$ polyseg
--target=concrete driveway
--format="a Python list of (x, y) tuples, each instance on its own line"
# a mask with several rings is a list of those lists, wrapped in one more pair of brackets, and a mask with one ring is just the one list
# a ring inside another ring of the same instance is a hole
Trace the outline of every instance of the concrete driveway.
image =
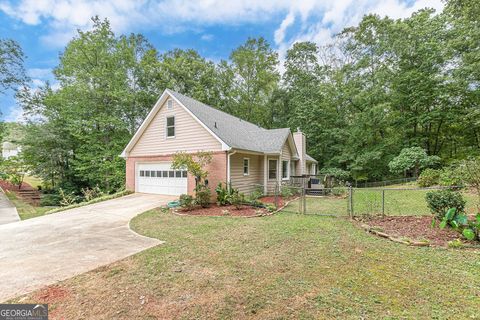
[(164, 205), (175, 197), (169, 196), (142, 194), (135, 194), (87, 206), (23, 221), (0, 225), (0, 302), (56, 282), (116, 261), (161, 243), (161, 241), (139, 235), (130, 230), (129, 225), (130, 219), (142, 212)]
[(5, 224), (20, 221), (20, 219), (17, 211), (15, 206), (12, 204), (3, 191), (4, 190), (0, 190), (0, 224)]

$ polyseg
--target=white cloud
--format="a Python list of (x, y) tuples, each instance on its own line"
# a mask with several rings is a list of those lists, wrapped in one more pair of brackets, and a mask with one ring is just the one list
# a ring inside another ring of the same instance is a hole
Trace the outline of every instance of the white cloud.
[(30, 68), (32, 69), (28, 69), (27, 72), (28, 76), (32, 78), (36, 78), (47, 79), (52, 77), (52, 69), (48, 68)]
[(5, 122), (24, 122), (25, 120), (24, 116), (23, 115), (23, 109), (21, 108), (22, 107), (17, 105), (9, 108), (9, 113), (5, 114), (4, 119)]
[[(115, 32), (130, 32), (134, 30), (156, 29), (164, 33), (172, 33), (195, 29), (201, 29), (207, 25), (236, 25), (277, 20), (280, 14), (284, 17), (274, 34), (274, 39), (279, 51), (299, 40), (308, 40), (320, 43), (327, 41), (344, 27), (357, 24), (365, 13), (376, 13), (394, 18), (402, 18), (423, 7), (443, 8), (443, 2), (439, 0), (306, 0), (299, 1), (281, 0), (242, 0), (235, 1), (213, 0), (167, 0), (161, 1), (143, 0), (23, 0), (16, 2), (12, 0), (0, 0), (0, 11), (29, 25), (46, 23), (51, 30), (40, 38), (45, 45), (62, 47), (71, 39), (77, 29), (86, 29), (91, 27), (91, 16), (98, 15), (102, 18), (108, 18)], [(203, 35), (202, 40), (209, 40), (210, 35)]]
[(214, 39), (214, 35), (210, 34), (204, 34), (201, 36), (201, 40), (208, 41), (210, 41)]

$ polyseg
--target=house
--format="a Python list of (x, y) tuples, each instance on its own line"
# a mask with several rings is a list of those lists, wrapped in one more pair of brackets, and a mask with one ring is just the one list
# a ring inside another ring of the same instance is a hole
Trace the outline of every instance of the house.
[(265, 194), (273, 191), (276, 186), (288, 181), (291, 175), (315, 174), (317, 161), (306, 154), (306, 136), (300, 131), (293, 133), (287, 128), (268, 130), (209, 106), (167, 88), (161, 96), (124, 150), (121, 156), (126, 159), (126, 188), (135, 192), (177, 195), (186, 193), (193, 194), (195, 186), (195, 178), (183, 170), (171, 170), (171, 161), (176, 152), (195, 153), (201, 151), (208, 151), (212, 153), (212, 161), (208, 166), (208, 185), (213, 193), (219, 182), (228, 183), (246, 194), (260, 187)]
[(16, 144), (6, 141), (2, 143), (2, 156), (4, 159), (8, 159), (8, 158), (17, 156), (21, 151), (21, 147), (16, 145)]

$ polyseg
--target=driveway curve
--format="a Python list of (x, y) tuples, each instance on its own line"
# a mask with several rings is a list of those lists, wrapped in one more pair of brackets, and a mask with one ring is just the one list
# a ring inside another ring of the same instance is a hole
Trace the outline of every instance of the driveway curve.
[(56, 282), (116, 261), (162, 243), (161, 241), (136, 234), (129, 227), (129, 221), (138, 214), (163, 205), (175, 198), (171, 196), (144, 194), (134, 194), (127, 196), (57, 213), (23, 221), (0, 225), (0, 302)]

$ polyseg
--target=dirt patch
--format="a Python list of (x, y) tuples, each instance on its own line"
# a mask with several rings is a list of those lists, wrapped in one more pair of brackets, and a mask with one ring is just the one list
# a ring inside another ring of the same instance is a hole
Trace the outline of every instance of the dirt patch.
[(51, 285), (53, 286), (48, 286), (45, 288), (39, 291), (34, 295), (33, 300), (35, 300), (39, 301), (43, 303), (51, 304), (59, 302), (67, 299), (70, 295), (70, 291), (67, 289), (63, 287), (56, 285)]
[[(265, 204), (268, 204), (275, 205), (275, 196), (265, 196), (258, 199), (261, 202)], [(278, 208), (282, 207), (283, 206), (289, 201), (295, 198), (293, 197), (286, 198), (279, 196), (277, 197), (278, 203)]]
[(248, 206), (246, 205), (242, 206), (238, 209), (232, 205), (224, 206), (212, 205), (207, 208), (197, 208), (189, 211), (180, 209), (181, 210), (177, 210), (177, 213), (188, 215), (197, 216), (255, 216), (264, 215), (268, 213), (267, 209)]
[(448, 242), (462, 237), (458, 232), (450, 228), (440, 229), (439, 227), (431, 227), (432, 217), (428, 216), (395, 216), (393, 217), (373, 218), (365, 221), (369, 226), (373, 228), (377, 227), (381, 229), (381, 231), (392, 236), (399, 237), (403, 237), (417, 241), (428, 240), (431, 245), (438, 246), (448, 246)]

